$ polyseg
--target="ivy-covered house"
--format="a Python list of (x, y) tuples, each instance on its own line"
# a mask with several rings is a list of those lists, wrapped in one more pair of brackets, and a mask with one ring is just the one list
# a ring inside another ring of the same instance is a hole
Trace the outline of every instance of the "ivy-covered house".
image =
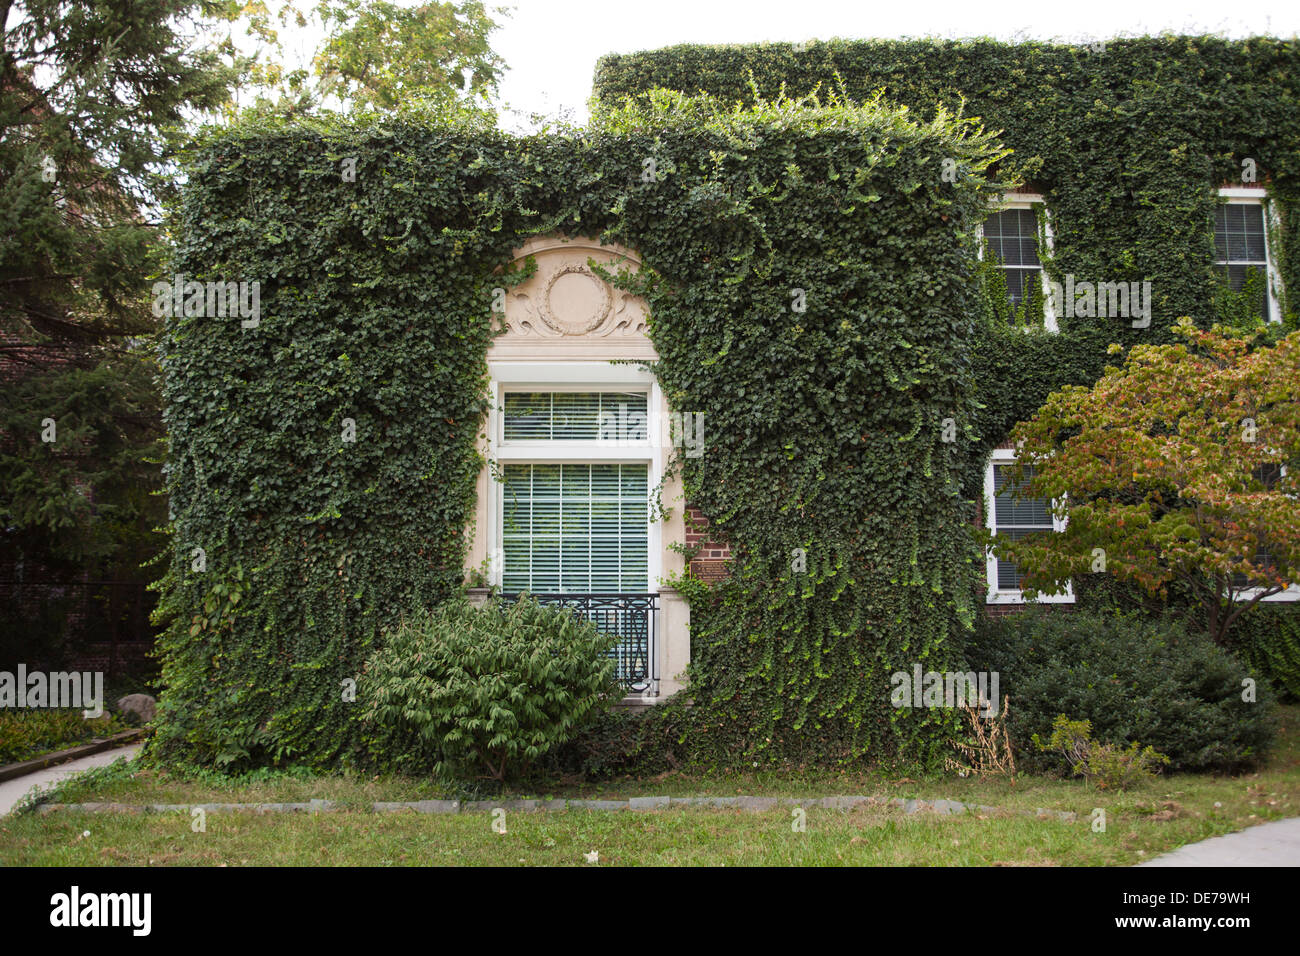
[[(182, 215), (178, 270), (188, 281), (259, 280), (261, 313), (251, 325), (194, 312), (172, 318), (165, 347), (175, 559), (167, 580), (163, 738), (225, 763), (338, 758), (360, 747), (356, 719), (337, 693), (394, 620), (459, 591), (543, 594), (619, 633), (618, 673), (631, 697), (661, 703), (690, 684), (698, 735), (716, 734), (719, 752), (822, 759), (922, 746), (942, 718), (892, 711), (883, 687), (900, 666), (957, 664), (975, 617), (1024, 603), (1017, 567), (984, 554), (967, 530), (975, 521), (1010, 537), (1054, 526), (1047, 504), (1009, 497), (1009, 430), (1059, 387), (1096, 381), (1111, 343), (1166, 342), (1177, 317), (1246, 316), (1295, 328), (1299, 269), (1293, 236), (1300, 175), (1300, 52), (1293, 41), (1161, 37), (1089, 46), (924, 41), (674, 48), (602, 59), (597, 69), (592, 123), (584, 129), (513, 137), (465, 118), (394, 116), (342, 125), (240, 126), (198, 144)], [(1056, 603), (1082, 600), (1073, 584)]]

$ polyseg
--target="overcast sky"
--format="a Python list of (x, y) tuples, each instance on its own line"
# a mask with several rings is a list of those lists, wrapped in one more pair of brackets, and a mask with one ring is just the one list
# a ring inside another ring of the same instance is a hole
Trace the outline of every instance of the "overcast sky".
[(1080, 3), (1015, 2), (1011, 3), (932, 0), (884, 3), (868, 0), (512, 0), (513, 13), (493, 36), (493, 46), (510, 67), (501, 89), (503, 102), (520, 114), (572, 112), (573, 119), (584, 120), (596, 60), (604, 53), (637, 51), (682, 43), (734, 43), (841, 38), (962, 37), (982, 36), (1077, 40), (1162, 32), (1219, 33), (1235, 37), (1261, 34), (1291, 37), (1300, 32), (1300, 2), (1167, 2), (1163, 0), (1090, 0)]

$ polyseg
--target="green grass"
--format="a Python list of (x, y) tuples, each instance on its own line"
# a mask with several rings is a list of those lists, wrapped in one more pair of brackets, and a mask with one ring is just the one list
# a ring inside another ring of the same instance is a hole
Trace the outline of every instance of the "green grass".
[[(678, 774), (601, 784), (554, 784), (500, 795), (506, 797), (743, 794), (808, 797), (848, 794), (952, 799), (1014, 810), (1042, 808), (1077, 812), (1074, 823), (1004, 812), (950, 816), (867, 806), (849, 810), (807, 809), (805, 832), (795, 832), (790, 808), (762, 812), (733, 809), (672, 808), (641, 812), (615, 811), (507, 812), (505, 834), (494, 833), (488, 811), (455, 815), (375, 814), (364, 808), (370, 803), (454, 796), (431, 781), (395, 777), (357, 778), (278, 772), (230, 780), (214, 776), (184, 777), (153, 770), (110, 769), (75, 780), (57, 793), (60, 802), (180, 803), (338, 801), (353, 809), (317, 814), (208, 813), (205, 832), (192, 832), (189, 814), (91, 814), (67, 811), (0, 818), (0, 863), (12, 865), (585, 865), (583, 853), (597, 851), (602, 865), (1121, 865), (1136, 863), (1187, 843), (1300, 813), (1300, 708), (1284, 708), (1279, 746), (1265, 769), (1240, 776), (1169, 775), (1126, 793), (1102, 792), (1078, 780), (1022, 777), (1015, 782), (946, 776), (914, 779), (868, 773)], [(1106, 832), (1092, 832), (1090, 814), (1097, 807), (1107, 810)]]

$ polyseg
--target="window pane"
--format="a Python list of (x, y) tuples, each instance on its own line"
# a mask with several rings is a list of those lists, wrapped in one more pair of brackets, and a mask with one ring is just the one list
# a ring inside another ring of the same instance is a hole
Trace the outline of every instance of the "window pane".
[(1264, 218), (1262, 204), (1252, 203), (1234, 203), (1221, 205), (1216, 208), (1215, 223), (1215, 246), (1219, 262), (1241, 263), (1246, 262), (1262, 264), (1266, 261)]
[(506, 440), (527, 440), (550, 438), (551, 396), (547, 393), (534, 393), (512, 392), (504, 395), (505, 416), (504, 421)]
[[(1281, 479), (1281, 464), (1267, 463), (1252, 469), (1251, 477), (1266, 489), (1272, 489)], [(1254, 559), (1257, 565), (1263, 567), (1272, 567), (1277, 561), (1268, 549), (1266, 542), (1261, 541)], [(1232, 585), (1237, 588), (1248, 586), (1249, 582), (1246, 575), (1236, 572), (1232, 577)]]
[[(1004, 528), (1018, 527), (1036, 529), (1053, 529), (1053, 524), (1049, 502), (1042, 499), (1013, 499), (1010, 481), (1011, 467), (1002, 465), (994, 465), (994, 479), (996, 498), (995, 523), (998, 533)], [(1033, 469), (1031, 465), (1025, 469), (1026, 480), (1033, 477)]]
[(1004, 269), (1009, 300), (1017, 306), (1024, 300), (1026, 289), (1034, 288), (1028, 283), (1041, 282), (1041, 264), (1037, 249), (1038, 234), (1036, 217), (1033, 210), (1016, 208), (990, 213), (984, 224), (985, 240), (991, 253)]
[(558, 441), (591, 440), (597, 439), (600, 420), (600, 393), (555, 393), (552, 397), (553, 416), (551, 438)]
[(506, 522), (503, 532), (504, 565), (503, 588), (508, 591), (645, 591), (648, 587), (648, 466), (607, 464), (519, 465), (504, 465), (506, 492)]
[(647, 418), (647, 392), (506, 392), (504, 396), (504, 438), (508, 441), (585, 441), (608, 440), (643, 441), (648, 439)]
[[(1016, 541), (1030, 534), (1054, 529), (1049, 501), (1042, 499), (1013, 499), (1011, 495), (1013, 486), (1010, 481), (1011, 466), (994, 464), (994, 533)], [(996, 563), (996, 588), (1000, 590), (1019, 590), (1024, 576), (1015, 564), (999, 557)], [(1026, 479), (1033, 477), (1033, 466), (1027, 466), (1025, 470)]]

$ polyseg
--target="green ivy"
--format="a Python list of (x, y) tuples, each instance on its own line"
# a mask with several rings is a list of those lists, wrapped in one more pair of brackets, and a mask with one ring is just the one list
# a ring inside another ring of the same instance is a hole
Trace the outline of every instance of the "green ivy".
[[(967, 432), (979, 413), (973, 395), (975, 233), (991, 195), (1007, 187), (985, 173), (1005, 152), (976, 125), (941, 112), (924, 121), (879, 102), (762, 100), (736, 109), (664, 92), (643, 101), (598, 109), (589, 126), (513, 137), (457, 117), (404, 114), (343, 124), (247, 125), (207, 135), (191, 153), (174, 270), (189, 279), (260, 280), (262, 317), (254, 329), (233, 318), (170, 318), (164, 342), (173, 548), (162, 605), (164, 682), (156, 748), (171, 759), (227, 767), (360, 760), (368, 741), (346, 687), (387, 627), (456, 593), (481, 461), (474, 444), (484, 419), (493, 290), (522, 276), (497, 272), (530, 235), (591, 235), (638, 250), (644, 269), (616, 281), (647, 297), (659, 379), (674, 409), (705, 414), (706, 453), (679, 461), (687, 494), (729, 538), (736, 558), (733, 578), (713, 589), (682, 581), (692, 604), (692, 707), (664, 710), (693, 759), (722, 763), (938, 754), (947, 717), (889, 707), (890, 674), (920, 661), (928, 670), (955, 667), (973, 619), (981, 557), (955, 528), (966, 519), (959, 481), (970, 465), (960, 443), (942, 441), (946, 421)], [(948, 157), (966, 172), (956, 185), (938, 175)], [(355, 421), (356, 443), (341, 440), (344, 418)], [(207, 570), (192, 570), (201, 546)]]
[(1105, 365), (1106, 345), (1171, 341), (1169, 331), (1177, 317), (1188, 315), (1209, 326), (1220, 290), (1214, 259), (1212, 216), (1220, 184), (1241, 184), (1244, 160), (1254, 160), (1256, 176), (1276, 205), (1280, 223), (1269, 235), (1285, 290), (1283, 332), (1298, 328), (1294, 290), (1300, 289), (1300, 256), (1293, 238), (1300, 200), (1300, 45), (1295, 39), (1162, 36), (1108, 40), (1103, 44), (1008, 43), (994, 40), (834, 40), (827, 42), (675, 47), (603, 57), (596, 68), (595, 96), (609, 104), (661, 87), (744, 103), (781, 92), (867, 98), (879, 94), (925, 117), (940, 109), (979, 118), (1012, 152), (1004, 171), (1043, 194), (1051, 217), (1054, 253), (1044, 268), (1058, 282), (1067, 274), (1094, 281), (1152, 281), (1151, 327), (1137, 330), (1122, 318), (1057, 317), (1061, 332), (1050, 341), (993, 325), (982, 330), (973, 362), (982, 410), (974, 424), (985, 455), (974, 454), (964, 488), (971, 498), (979, 493), (984, 457), (1015, 422), (1029, 417), (1056, 387), (1094, 382)]

